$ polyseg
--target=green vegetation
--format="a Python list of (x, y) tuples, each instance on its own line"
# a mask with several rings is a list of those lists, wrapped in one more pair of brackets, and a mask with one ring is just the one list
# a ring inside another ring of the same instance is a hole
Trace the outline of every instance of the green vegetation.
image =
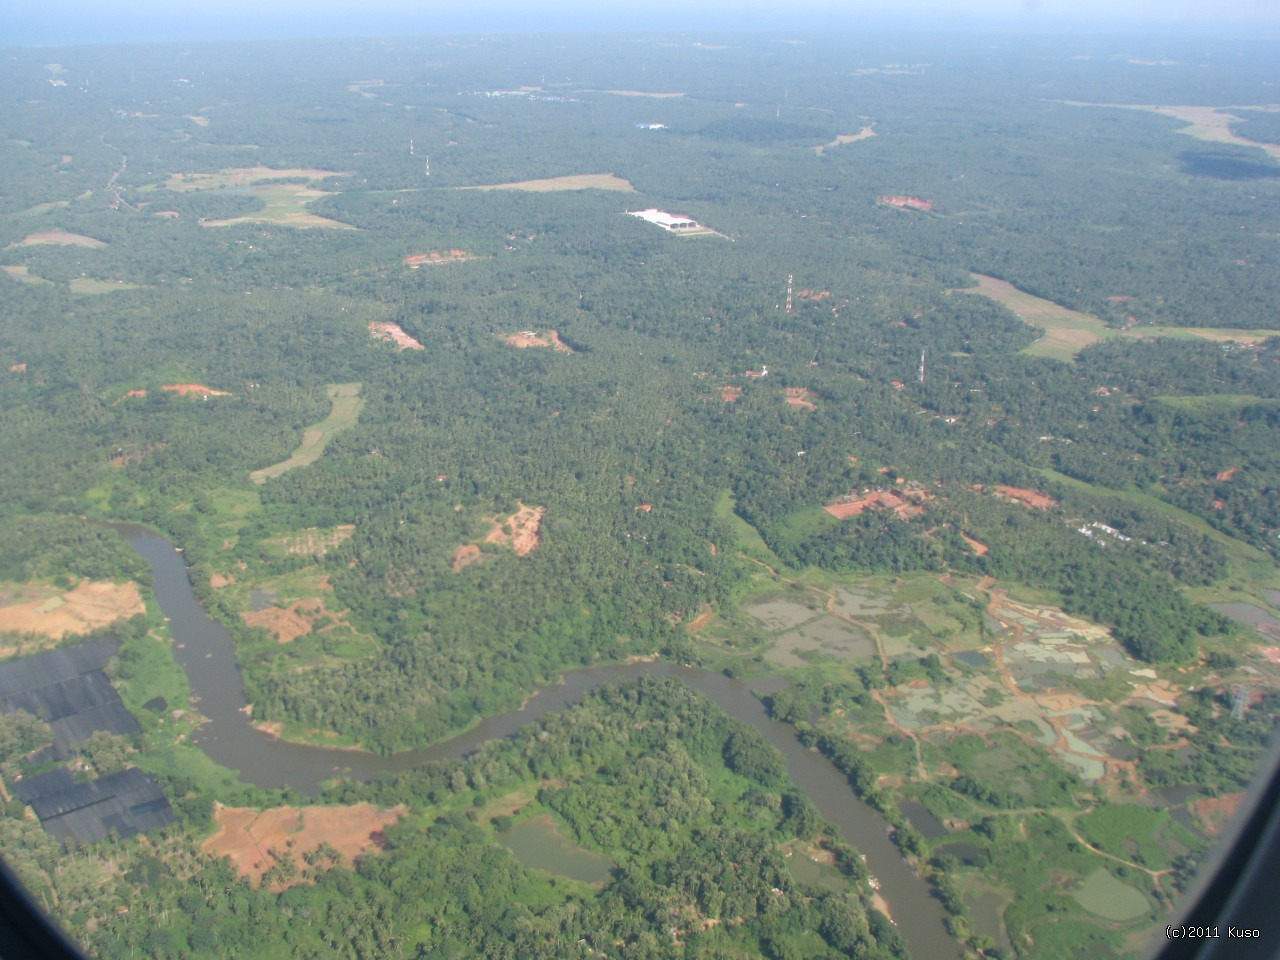
[[(255, 887), (201, 853), (213, 801), (262, 807), (298, 798), (251, 789), (192, 746), (193, 705), (142, 565), (104, 521), (145, 522), (180, 544), (200, 603), (232, 633), (253, 717), (290, 737), (387, 753), (425, 746), (509, 708), (567, 669), (655, 655), (771, 682), (770, 710), (836, 763), (935, 891), (958, 938), (988, 956), (1087, 958), (1128, 954), (1186, 884), (1214, 826), (1178, 787), (1215, 798), (1243, 790), (1275, 724), (1280, 677), (1257, 632), (1206, 606), (1238, 600), (1275, 615), (1280, 545), (1280, 256), (1273, 242), (1274, 165), (1239, 143), (1195, 150), (1166, 116), (1067, 103), (1250, 103), (1275, 58), (1226, 46), (1210, 90), (1197, 54), (1151, 71), (1125, 63), (1145, 41), (1042, 37), (1011, 44), (745, 37), (715, 54), (639, 38), (604, 57), (596, 40), (493, 37), (478, 46), (425, 37), (385, 45), (337, 41), (58, 51), (67, 86), (50, 86), (46, 50), (12, 49), (1, 63), (0, 214), (0, 358), (0, 608), (20, 607), (24, 586), (70, 590), (79, 579), (138, 582), (148, 613), (111, 628), (125, 641), (112, 675), (143, 728), (135, 742), (95, 739), (85, 759), (101, 770), (132, 762), (162, 777), (184, 822), (168, 836), (61, 853), (19, 809), (0, 817), (0, 848), (103, 956), (563, 956), (565, 943), (644, 956), (885, 957), (903, 952), (892, 926), (866, 907), (857, 852), (842, 849), (760, 740), (669, 683), (603, 693), (472, 757), (368, 785), (340, 784), (324, 801), (407, 805), (381, 850), (343, 868), (325, 853), (302, 884)], [(684, 244), (622, 212), (649, 205), (689, 215), (734, 239)], [(608, 170), (637, 193), (455, 189), (572, 176)], [(508, 852), (513, 832), (610, 871), (575, 880)], [(9, 780), (45, 730), (20, 714), (0, 730)], [(373, 323), (395, 323), (425, 348), (397, 350), (369, 334)], [(514, 348), (508, 335), (554, 329), (565, 349)], [(1264, 140), (1275, 115), (1244, 110), (1236, 127)], [(871, 125), (876, 135), (817, 154), (812, 147)], [(659, 78), (679, 98), (620, 97)], [(435, 251), (451, 262), (410, 269), (405, 259)], [(32, 639), (25, 626), (0, 638), (10, 652)]]
[(276, 464), (251, 472), (250, 479), (255, 483), (262, 484), (293, 469), (310, 465), (320, 458), (329, 442), (336, 433), (354, 424), (365, 402), (359, 397), (360, 383), (330, 384), (326, 389), (326, 393), (332, 403), (332, 410), (325, 419), (305, 429), (302, 441), (288, 459)]

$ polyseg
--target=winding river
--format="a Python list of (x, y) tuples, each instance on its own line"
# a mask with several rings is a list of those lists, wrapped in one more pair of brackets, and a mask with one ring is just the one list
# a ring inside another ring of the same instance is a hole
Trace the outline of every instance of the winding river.
[(751, 725), (784, 754), (790, 775), (825, 818), (837, 826), (847, 842), (866, 856), (868, 868), (881, 881), (881, 892), (916, 960), (949, 960), (962, 956), (957, 943), (945, 930), (943, 908), (887, 838), (888, 822), (853, 795), (844, 776), (827, 759), (798, 743), (792, 727), (769, 719), (756, 693), (776, 691), (786, 685), (779, 677), (745, 684), (714, 672), (668, 663), (610, 665), (567, 671), (559, 683), (540, 688), (521, 709), (484, 719), (464, 733), (424, 750), (381, 756), (360, 751), (302, 745), (274, 738), (254, 728), (248, 718), (243, 684), (228, 631), (206, 615), (194, 593), (182, 554), (169, 540), (135, 525), (112, 525), (151, 566), (157, 598), (175, 640), (175, 657), (186, 673), (199, 710), (209, 721), (198, 729), (193, 741), (215, 761), (238, 772), (243, 780), (264, 787), (290, 787), (306, 793), (317, 793), (322, 782), (338, 775), (369, 780), (381, 774), (410, 769), (430, 760), (462, 758), (492, 738), (508, 736), (532, 720), (580, 701), (601, 685), (622, 683), (644, 675), (673, 676), (712, 699), (729, 714)]

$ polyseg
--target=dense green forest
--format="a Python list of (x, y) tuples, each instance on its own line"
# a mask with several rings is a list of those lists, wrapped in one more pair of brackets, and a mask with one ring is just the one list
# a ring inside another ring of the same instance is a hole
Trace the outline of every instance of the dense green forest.
[[(1042, 773), (1029, 798), (957, 760), (948, 786), (920, 775), (979, 748), (888, 729), (884, 702), (920, 682), (951, 690), (967, 677), (937, 631), (910, 624), (918, 643), (853, 666), (772, 661), (741, 608), (769, 591), (953, 582), (968, 600), (944, 599), (976, 649), (994, 635), (978, 595), (994, 583), (1103, 626), (1148, 678), (1189, 686), (1175, 704), (1186, 741), (1142, 725), (1106, 675), (1076, 683), (1131, 743), (1160, 746), (1126, 768), (1126, 791), (1199, 784), (1208, 795), (1241, 790), (1276, 717), (1271, 693), (1230, 722), (1230, 684), (1276, 685), (1239, 605), (1275, 618), (1280, 520), (1280, 259), (1274, 243), (1280, 164), (1258, 147), (1189, 138), (1183, 121), (1129, 105), (1231, 106), (1239, 136), (1277, 143), (1269, 90), (1273, 47), (1161, 47), (1162, 70), (1098, 38), (991, 38), (988, 46), (921, 38), (810, 38), (792, 45), (744, 35), (704, 48), (688, 38), (433, 38), (7, 51), (0, 68), (0, 538), (0, 608), (25, 584), (66, 591), (80, 580), (138, 581), (150, 608), (131, 626), (119, 669), (131, 707), (163, 657), (142, 635), (166, 636), (142, 562), (103, 521), (143, 522), (181, 545), (201, 604), (232, 633), (254, 722), (383, 754), (426, 746), (520, 702), (568, 668), (649, 656), (792, 681), (770, 704), (885, 814), (972, 953), (1084, 957), (1098, 944), (1064, 935), (1043, 951), (976, 933), (955, 857), (934, 852), (897, 808), (908, 797), (956, 825), (1004, 849), (1018, 804), (1068, 811), (1021, 824), (1082, 877), (1100, 863), (1072, 846), (1088, 804), (1121, 800), (1030, 750), (1031, 732), (1006, 717), (1001, 749)], [(110, 885), (90, 889), (98, 851), (64, 860), (19, 809), (1, 821), (29, 871), (52, 869), (69, 925), (105, 956), (269, 955), (283, 941), (295, 956), (562, 956), (567, 942), (639, 956), (892, 956), (905, 950), (893, 928), (865, 903), (865, 871), (752, 736), (676, 685), (608, 692), (463, 762), (329, 793), (326, 803), (408, 804), (380, 852), (300, 886), (255, 887), (197, 851), (214, 801), (262, 806), (279, 800), (188, 760), (153, 717), (131, 750), (165, 780), (185, 820), (151, 852), (134, 840)], [(522, 821), (479, 816), (496, 798), (525, 788), (573, 841), (616, 865), (593, 891), (522, 868), (494, 838)], [(1101, 329), (1061, 357), (1028, 352), (1055, 322), (967, 292), (974, 272), (1095, 318)], [(842, 880), (812, 890), (789, 873), (779, 845), (823, 839)], [(680, 238), (624, 213), (653, 206), (695, 218), (717, 234)], [(608, 173), (620, 179), (552, 190), (462, 188)], [(3, 730), (9, 772), (40, 731), (25, 720)], [(1008, 909), (1010, 934), (1048, 922), (1021, 898)], [(3, 627), (4, 655), (57, 640)], [(1142, 880), (1155, 920), (1169, 896), (1159, 874)], [(1181, 838), (1180, 882), (1206, 845)], [(870, 496), (893, 499), (838, 520), (841, 504)], [(1125, 952), (1121, 927), (1106, 928), (1104, 949)], [(1012, 866), (982, 881), (1020, 887)], [(726, 636), (699, 634), (708, 617), (722, 617)]]

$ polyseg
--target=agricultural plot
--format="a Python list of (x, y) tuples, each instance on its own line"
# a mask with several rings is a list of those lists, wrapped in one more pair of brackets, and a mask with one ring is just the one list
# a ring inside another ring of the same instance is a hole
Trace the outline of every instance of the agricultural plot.
[(175, 174), (165, 182), (166, 189), (177, 191), (218, 190), (236, 189), (248, 192), (263, 202), (263, 209), (256, 213), (225, 219), (201, 221), (204, 226), (215, 227), (246, 223), (263, 222), (300, 228), (319, 227), (342, 229), (356, 229), (350, 225), (308, 212), (307, 205), (333, 193), (309, 187), (310, 182), (340, 175), (339, 171), (304, 168), (275, 169), (262, 166), (244, 168), (228, 168), (215, 173)]
[(324, 845), (337, 857), (321, 857), (324, 867), (351, 866), (356, 857), (377, 847), (380, 832), (403, 815), (405, 809), (379, 810), (368, 802), (349, 806), (278, 807), (263, 810), (235, 807), (219, 807), (214, 814), (220, 828), (201, 845), (205, 853), (216, 858), (226, 857), (240, 876), (250, 878), (256, 887), (278, 863), (288, 862), (293, 866), (277, 873), (271, 886), (280, 889), (305, 881), (302, 867)]
[(970, 273), (979, 286), (955, 291), (985, 296), (1005, 306), (1028, 325), (1043, 328), (1046, 334), (1021, 351), (1029, 355), (1070, 360), (1086, 347), (1103, 339), (1118, 337), (1137, 339), (1152, 337), (1194, 338), (1220, 342), (1258, 343), (1274, 335), (1274, 331), (1251, 329), (1153, 326), (1119, 330), (1108, 327), (1103, 320), (1093, 315), (1073, 310), (1021, 290), (1006, 281), (976, 273)]
[(604, 174), (583, 174), (496, 184), (470, 186), (459, 189), (483, 191), (510, 190), (529, 192), (554, 192), (593, 189), (632, 193), (636, 192), (634, 186), (627, 180), (610, 173)]
[[(41, 636), (56, 640), (68, 636), (87, 634), (146, 611), (137, 584), (82, 580), (67, 591), (45, 584), (0, 584), (0, 632)], [(28, 651), (31, 647), (30, 642), (20, 641), (15, 644), (0, 646), (0, 657)]]
[(262, 484), (293, 469), (310, 465), (318, 460), (328, 443), (336, 433), (354, 424), (365, 401), (359, 395), (360, 383), (331, 384), (326, 391), (332, 403), (331, 413), (324, 420), (306, 429), (301, 443), (292, 455), (284, 461), (252, 472), (250, 476), (254, 483)]

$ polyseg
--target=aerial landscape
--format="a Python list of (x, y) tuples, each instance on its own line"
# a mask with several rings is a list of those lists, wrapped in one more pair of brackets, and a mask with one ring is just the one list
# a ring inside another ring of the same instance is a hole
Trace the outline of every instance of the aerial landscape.
[(95, 958), (374, 958), (1135, 958), (1147, 955), (1241, 807), (1280, 716), (1280, 111), (1277, 41), (1128, 35), (651, 33), (513, 34), (2, 48), (0, 105), (0, 853), (42, 907)]

